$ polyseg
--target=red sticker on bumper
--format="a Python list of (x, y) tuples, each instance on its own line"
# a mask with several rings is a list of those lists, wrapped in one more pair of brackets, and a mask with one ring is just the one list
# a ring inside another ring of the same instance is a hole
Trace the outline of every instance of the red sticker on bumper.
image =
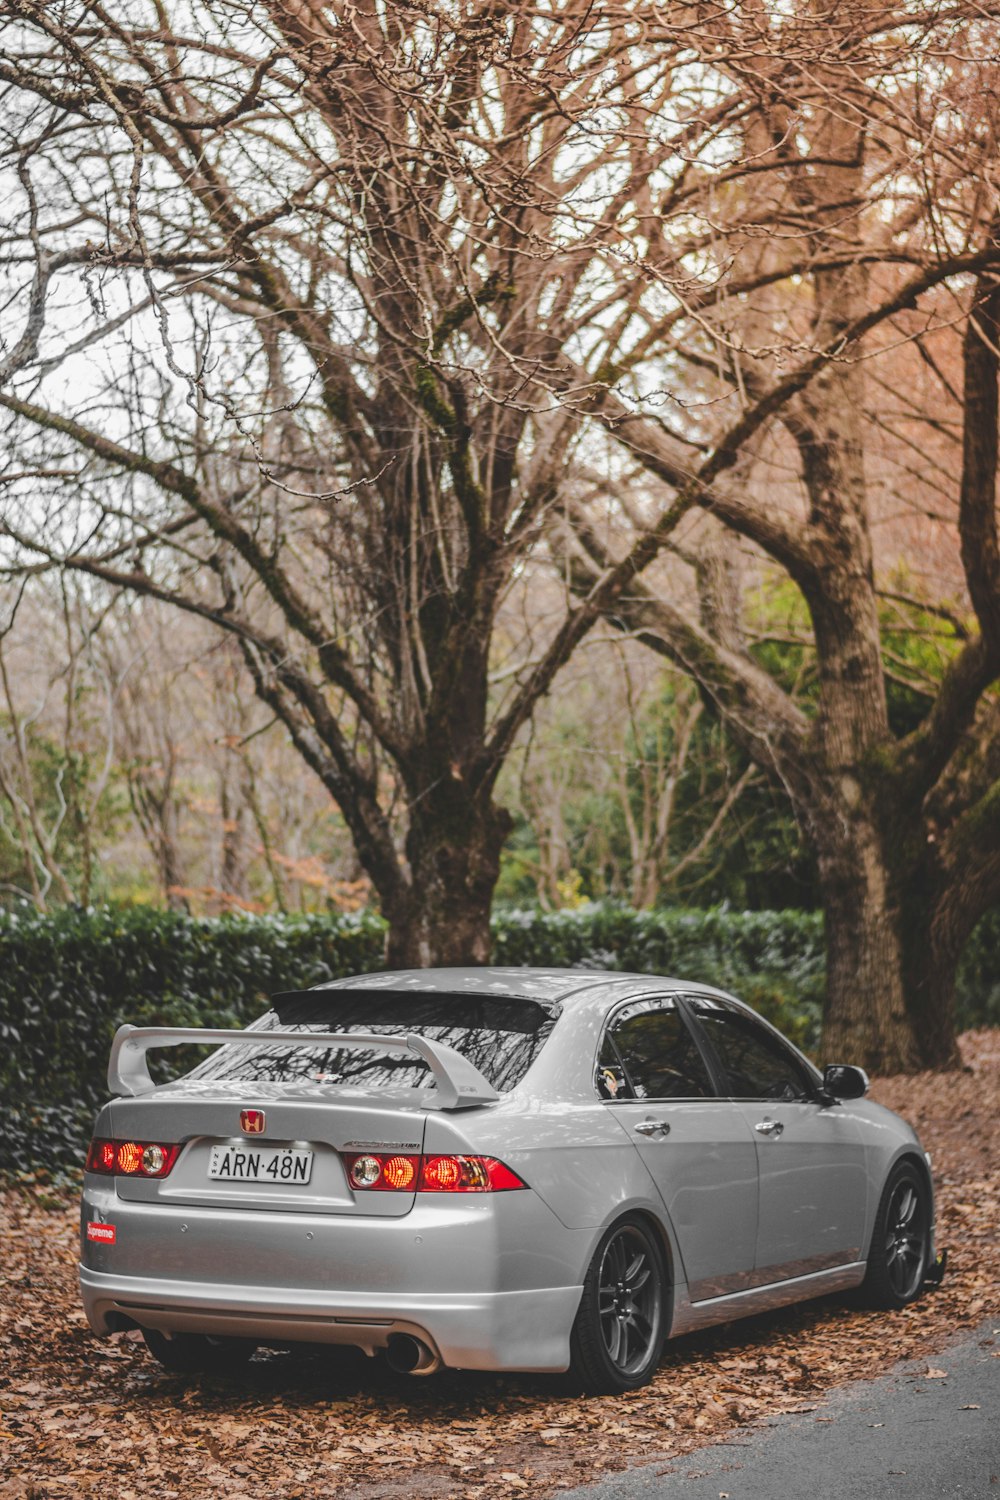
[(116, 1240), (116, 1226), (104, 1223), (89, 1222), (86, 1231), (88, 1241), (92, 1241), (110, 1244), (114, 1244)]

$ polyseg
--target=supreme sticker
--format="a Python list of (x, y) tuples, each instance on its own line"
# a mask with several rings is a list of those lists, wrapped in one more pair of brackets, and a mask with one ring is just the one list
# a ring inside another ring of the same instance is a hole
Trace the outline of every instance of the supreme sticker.
[(86, 1232), (88, 1241), (92, 1241), (110, 1244), (114, 1244), (116, 1240), (116, 1225), (94, 1222), (88, 1222)]

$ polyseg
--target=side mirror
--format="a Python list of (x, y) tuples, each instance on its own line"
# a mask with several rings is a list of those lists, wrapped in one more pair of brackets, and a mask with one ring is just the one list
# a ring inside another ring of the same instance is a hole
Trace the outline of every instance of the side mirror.
[(823, 1092), (835, 1100), (851, 1100), (864, 1097), (869, 1089), (869, 1078), (863, 1069), (851, 1065), (833, 1064), (825, 1067), (823, 1081)]

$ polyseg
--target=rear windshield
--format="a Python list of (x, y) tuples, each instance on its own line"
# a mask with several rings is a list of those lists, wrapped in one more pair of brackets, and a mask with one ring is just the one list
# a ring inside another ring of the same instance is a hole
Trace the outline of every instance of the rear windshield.
[[(509, 1091), (519, 1082), (537, 1056), (557, 1018), (559, 1008), (521, 999), (489, 996), (403, 994), (381, 991), (350, 992), (329, 990), (278, 998), (278, 1007), (255, 1025), (255, 1030), (375, 1031), (390, 1035), (414, 1032), (448, 1045), (466, 1057), (498, 1091)], [(228, 1044), (194, 1070), (192, 1078), (355, 1085), (366, 1088), (421, 1088), (435, 1083), (426, 1062), (409, 1054), (332, 1046), (281, 1046), (277, 1040), (274, 1046), (250, 1047)]]

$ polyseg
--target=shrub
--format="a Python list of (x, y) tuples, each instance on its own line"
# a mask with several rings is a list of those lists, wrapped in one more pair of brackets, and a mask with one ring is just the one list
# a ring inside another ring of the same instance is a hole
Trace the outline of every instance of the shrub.
[(552, 914), (530, 909), (496, 913), (493, 921), (494, 961), (502, 964), (597, 968), (682, 977), (730, 990), (746, 1000), (795, 1041), (809, 1050), (818, 1040), (824, 977), (822, 918), (818, 914), (794, 912), (733, 912), (722, 909), (637, 911), (622, 905), (602, 904)]
[[(114, 1030), (120, 1024), (242, 1026), (261, 1013), (271, 993), (382, 967), (383, 921), (374, 915), (276, 917), (234, 916), (203, 920), (152, 908), (67, 910), (45, 918), (28, 909), (0, 914), (0, 1171), (63, 1170), (78, 1164), (97, 1108), (107, 1095), (106, 1065)], [(551, 914), (535, 909), (500, 909), (493, 918), (495, 963), (656, 973), (711, 983), (740, 995), (808, 1051), (818, 1040), (824, 978), (822, 919), (816, 913), (709, 910), (635, 911), (621, 905), (599, 904)], [(1000, 1023), (1000, 921), (995, 914), (980, 926), (965, 955), (959, 989), (960, 1025)]]
[(0, 1170), (58, 1169), (78, 1161), (96, 1109), (107, 1096), (106, 1069), (112, 1036), (119, 1024), (243, 1026), (263, 1011), (270, 993), (380, 967), (384, 924), (375, 915), (197, 919), (153, 908), (66, 910), (47, 918), (28, 910), (0, 915)]

